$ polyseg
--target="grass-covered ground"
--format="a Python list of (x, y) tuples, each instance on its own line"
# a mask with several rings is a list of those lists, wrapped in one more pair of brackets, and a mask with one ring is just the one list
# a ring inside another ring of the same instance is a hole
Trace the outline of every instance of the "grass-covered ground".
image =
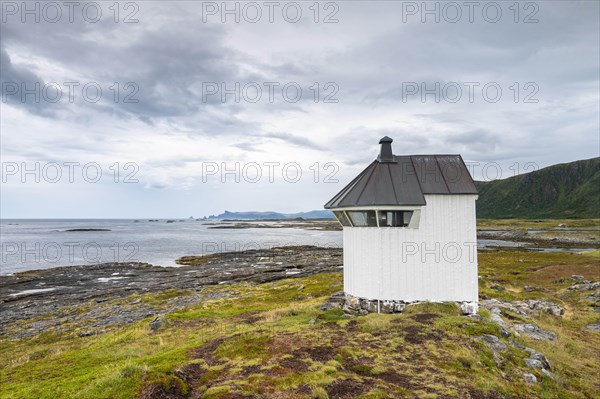
[(543, 229), (553, 229), (558, 228), (559, 225), (563, 225), (567, 228), (600, 228), (600, 219), (526, 219), (508, 218), (506, 219), (477, 219), (477, 228), (525, 228), (534, 229), (538, 228)]
[[(557, 341), (540, 341), (501, 334), (498, 325), (488, 320), (489, 312), (480, 310), (481, 318), (463, 317), (454, 304), (422, 304), (407, 308), (406, 313), (395, 315), (347, 316), (340, 310), (321, 311), (320, 306), (331, 294), (342, 289), (340, 272), (262, 284), (225, 284), (204, 288), (203, 292), (227, 292), (229, 296), (172, 312), (167, 315), (168, 325), (153, 332), (148, 326), (153, 317), (99, 335), (78, 337), (76, 327), (61, 334), (45, 334), (31, 339), (3, 340), (0, 347), (0, 398), (252, 398), (504, 398), (594, 398), (600, 396), (600, 334), (584, 327), (600, 317), (591, 306), (590, 291), (569, 290), (572, 275), (580, 275), (589, 280), (600, 281), (599, 255), (499, 251), (479, 253), (481, 298), (506, 300), (543, 299), (557, 303), (566, 309), (564, 316), (542, 314), (527, 321), (558, 334)], [(552, 366), (553, 379), (525, 365), (527, 352), (509, 344), (510, 339), (544, 354)], [(146, 294), (116, 300), (125, 304), (134, 300), (163, 301), (172, 296), (193, 295), (193, 291), (166, 292), (159, 294)], [(478, 338), (483, 334), (497, 335), (508, 350), (495, 352)], [(525, 371), (535, 374), (539, 383), (525, 383), (522, 376)], [(92, 304), (85, 303), (69, 311), (87, 312)], [(516, 322), (523, 316), (511, 315)], [(500, 285), (504, 290), (490, 288)]]

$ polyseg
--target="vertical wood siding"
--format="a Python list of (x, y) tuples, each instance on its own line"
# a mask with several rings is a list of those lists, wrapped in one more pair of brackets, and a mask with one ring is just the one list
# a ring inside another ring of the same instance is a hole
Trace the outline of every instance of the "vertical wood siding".
[(478, 301), (478, 276), (477, 271), (475, 195), (426, 195), (427, 206), (422, 207), (419, 227), (415, 229), (407, 228), (344, 227), (343, 237), (344, 257), (344, 288), (346, 293), (356, 296), (371, 299), (415, 301)]

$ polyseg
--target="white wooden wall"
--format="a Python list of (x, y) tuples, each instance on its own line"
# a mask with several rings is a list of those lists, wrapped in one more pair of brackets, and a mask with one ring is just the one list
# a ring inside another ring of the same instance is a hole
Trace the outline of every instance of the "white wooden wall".
[(475, 205), (476, 195), (425, 195), (427, 205), (421, 208), (419, 228), (343, 227), (344, 267), (344, 289), (347, 294), (369, 299), (415, 301), (459, 301), (478, 302), (478, 282), (476, 248), (476, 216)]

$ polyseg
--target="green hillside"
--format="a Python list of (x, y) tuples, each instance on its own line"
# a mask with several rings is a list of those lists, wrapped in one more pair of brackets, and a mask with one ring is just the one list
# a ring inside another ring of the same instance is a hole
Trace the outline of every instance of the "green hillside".
[(488, 182), (475, 182), (480, 193), (477, 203), (477, 218), (600, 218), (600, 157), (563, 164), (555, 165), (533, 172), (505, 179)]

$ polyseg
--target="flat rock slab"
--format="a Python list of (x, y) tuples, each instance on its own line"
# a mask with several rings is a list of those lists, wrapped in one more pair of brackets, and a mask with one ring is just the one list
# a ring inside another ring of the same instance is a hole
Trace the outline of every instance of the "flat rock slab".
[(593, 331), (600, 332), (600, 321), (598, 321), (598, 322), (587, 325), (586, 328)]
[(485, 343), (495, 352), (499, 352), (506, 351), (507, 349), (507, 345), (502, 342), (499, 338), (493, 335), (489, 334), (483, 334), (480, 339)]
[(541, 313), (548, 313), (558, 317), (562, 316), (564, 313), (564, 308), (555, 303), (543, 300), (534, 300), (534, 299), (519, 301), (502, 301), (494, 299), (481, 301), (480, 305), (489, 310), (494, 314), (500, 314), (502, 310), (507, 310), (524, 316), (537, 315)]
[(553, 341), (557, 339), (557, 334), (553, 332), (542, 329), (537, 326), (533, 324), (516, 324), (512, 326), (512, 327), (515, 332), (526, 336), (533, 339), (540, 340)]

